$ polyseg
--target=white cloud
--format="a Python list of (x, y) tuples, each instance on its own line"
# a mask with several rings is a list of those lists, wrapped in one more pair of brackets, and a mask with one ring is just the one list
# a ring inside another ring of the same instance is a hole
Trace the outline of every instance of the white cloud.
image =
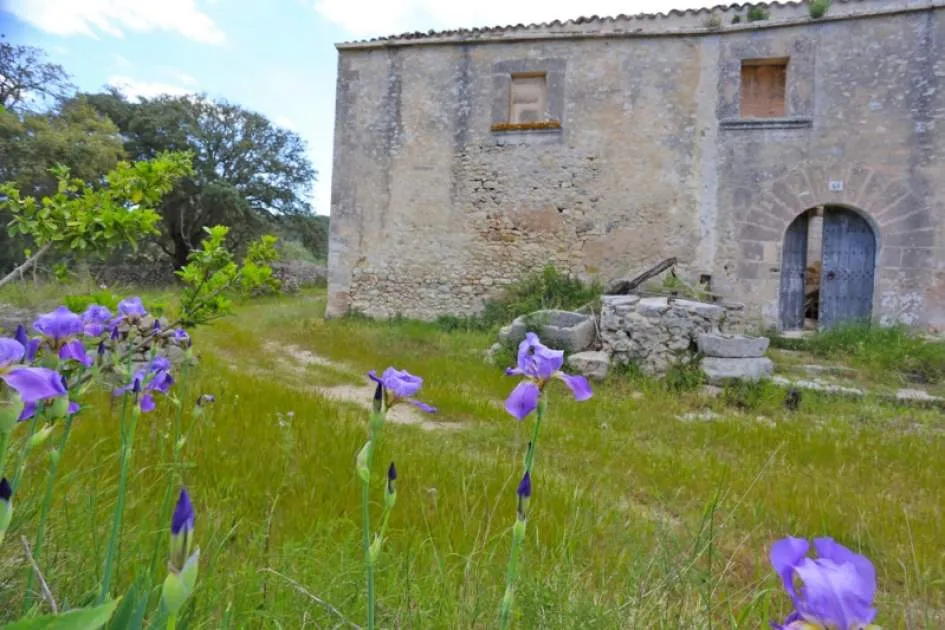
[(298, 127), (294, 120), (286, 116), (275, 116), (272, 120), (275, 125), (279, 126), (287, 129), (294, 130)]
[(129, 68), (133, 65), (127, 58), (119, 54), (115, 54), (114, 59), (114, 63), (117, 67), (124, 68)]
[(158, 30), (170, 31), (195, 41), (212, 44), (221, 44), (226, 40), (225, 35), (209, 16), (197, 8), (194, 0), (8, 0), (6, 10), (43, 31), (58, 35), (83, 35), (98, 37), (98, 32), (122, 38), (126, 31), (143, 33)]
[(338, 24), (355, 37), (392, 35), (403, 32), (510, 25), (572, 19), (577, 17), (594, 15), (605, 16), (624, 14), (667, 12), (672, 9), (698, 8), (704, 6), (713, 6), (712, 2), (705, 0), (588, 0), (577, 4), (571, 0), (519, 0), (513, 3), (506, 0), (478, 0), (474, 2), (435, 0), (315, 0), (315, 8), (325, 19)]
[(148, 81), (135, 79), (123, 76), (112, 76), (107, 79), (107, 84), (118, 88), (124, 95), (133, 100), (139, 97), (152, 98), (165, 94), (174, 96), (178, 96), (193, 93), (193, 90), (183, 86), (155, 81)]

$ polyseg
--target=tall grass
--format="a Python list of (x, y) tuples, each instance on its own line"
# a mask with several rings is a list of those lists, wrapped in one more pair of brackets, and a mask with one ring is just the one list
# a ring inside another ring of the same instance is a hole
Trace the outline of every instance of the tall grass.
[[(596, 387), (593, 400), (582, 403), (555, 396), (542, 432), (542, 446), (512, 626), (524, 628), (759, 628), (786, 612), (788, 605), (766, 560), (770, 542), (785, 535), (831, 535), (874, 560), (880, 585), (878, 622), (885, 627), (936, 628), (943, 624), (945, 557), (941, 551), (945, 502), (942, 418), (938, 412), (806, 396), (797, 412), (786, 411), (772, 390), (738, 392), (710, 401), (685, 387), (672, 391), (641, 377), (622, 377)], [(365, 370), (395, 365), (425, 377), (423, 398), (439, 407), (438, 421), (461, 426), (449, 432), (387, 422), (376, 459), (398, 461), (398, 499), (376, 575), (378, 628), (494, 628), (503, 590), (515, 494), (529, 432), (499, 407), (515, 382), (478, 358), (489, 336), (480, 332), (445, 332), (430, 324), (321, 319), (321, 293), (290, 299), (267, 298), (194, 335), (202, 362), (189, 389), (216, 395), (218, 403), (192, 425), (179, 472), (194, 498), (201, 549), (200, 577), (186, 625), (193, 628), (317, 628), (359, 623), (365, 606), (360, 525), (360, 482), (353, 473), (354, 458), (367, 436), (367, 413), (358, 406), (329, 398), (315, 388), (340, 384), (319, 372), (297, 371), (279, 359), (304, 348), (334, 362), (334, 370), (366, 385)], [(94, 598), (117, 491), (118, 411), (106, 391), (88, 402), (101, 412), (76, 418), (48, 522), (43, 570), (57, 598), (76, 603)], [(141, 419), (129, 487), (115, 589), (125, 589), (152, 556), (156, 523), (166, 490), (175, 415), (168, 405)], [(41, 503), (45, 452), (32, 453), (12, 526), (0, 557), (0, 622), (19, 610), (26, 562), (12, 542), (33, 529)], [(676, 416), (706, 406), (720, 414), (713, 422), (682, 422)], [(372, 510), (380, 511), (385, 480), (378, 474), (371, 479)]]

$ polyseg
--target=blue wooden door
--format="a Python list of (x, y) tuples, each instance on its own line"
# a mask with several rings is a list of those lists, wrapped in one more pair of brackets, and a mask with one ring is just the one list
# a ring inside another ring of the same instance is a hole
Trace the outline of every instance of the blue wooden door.
[(809, 221), (807, 212), (797, 217), (787, 229), (784, 239), (780, 277), (780, 294), (779, 305), (781, 330), (796, 330), (804, 328), (805, 302), (805, 278), (807, 259)]
[(872, 227), (858, 214), (848, 209), (828, 207), (824, 212), (823, 243), (823, 262), (820, 284), (819, 321), (821, 327), (826, 328), (839, 323), (870, 320), (872, 314), (876, 244)]

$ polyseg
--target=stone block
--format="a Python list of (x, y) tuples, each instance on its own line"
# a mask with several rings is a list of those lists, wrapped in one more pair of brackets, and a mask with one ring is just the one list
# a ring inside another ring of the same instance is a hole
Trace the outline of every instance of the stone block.
[(639, 300), (637, 307), (637, 312), (642, 315), (649, 317), (659, 317), (669, 309), (668, 299), (664, 297), (652, 297)]
[(609, 372), (610, 358), (606, 352), (596, 351), (585, 351), (569, 355), (567, 362), (573, 372), (583, 375), (590, 379), (597, 380), (603, 380)]
[(569, 352), (580, 352), (593, 346), (596, 339), (596, 331), (595, 320), (590, 316), (584, 314), (559, 310), (542, 310), (517, 318), (510, 324), (502, 328), (499, 333), (499, 341), (507, 346), (520, 343), (531, 329), (539, 335), (542, 343), (552, 348)]
[(765, 337), (752, 337), (741, 335), (729, 335), (718, 333), (701, 334), (697, 341), (700, 352), (707, 357), (726, 358), (752, 358), (763, 357), (770, 343), (769, 339)]
[(773, 372), (773, 364), (771, 360), (765, 357), (747, 358), (731, 358), (707, 357), (702, 360), (702, 369), (710, 385), (721, 385), (728, 381), (737, 380), (757, 381), (769, 377)]

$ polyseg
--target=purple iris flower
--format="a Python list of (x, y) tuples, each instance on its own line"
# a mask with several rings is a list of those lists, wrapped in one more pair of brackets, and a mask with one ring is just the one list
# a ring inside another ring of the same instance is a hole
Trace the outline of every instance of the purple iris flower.
[(26, 328), (21, 324), (16, 328), (15, 338), (26, 350), (24, 358), (26, 362), (32, 364), (35, 358), (42, 341), (40, 338), (28, 339)]
[(172, 518), (171, 531), (172, 535), (176, 536), (193, 531), (195, 524), (195, 512), (189, 494), (184, 487), (180, 493)]
[(78, 336), (82, 333), (84, 328), (82, 318), (63, 305), (51, 312), (41, 315), (34, 321), (33, 328), (42, 335), (53, 342), (53, 346), (57, 348), (65, 341)]
[(7, 385), (18, 393), (22, 401), (26, 404), (40, 400), (62, 396), (67, 393), (62, 381), (62, 377), (56, 372), (47, 368), (40, 368), (26, 367), (17, 365), (25, 356), (26, 350), (22, 344), (13, 338), (0, 338), (0, 377)]
[(532, 332), (528, 332), (519, 346), (517, 366), (506, 370), (506, 375), (518, 375), (527, 377), (515, 387), (505, 402), (505, 409), (517, 419), (521, 421), (537, 408), (539, 399), (546, 384), (553, 378), (561, 380), (569, 387), (577, 401), (583, 401), (592, 397), (592, 391), (587, 380), (584, 376), (569, 375), (561, 371), (564, 360), (564, 352), (551, 349), (541, 343), (538, 336)]
[(192, 342), (190, 336), (183, 328), (178, 328), (173, 331), (172, 336), (172, 340), (178, 345), (185, 348), (189, 348)]
[(420, 389), (423, 382), (422, 378), (411, 374), (405, 370), (399, 370), (389, 366), (379, 378), (374, 370), (368, 371), (368, 376), (374, 381), (381, 385), (388, 396), (387, 406), (388, 408), (402, 401), (409, 403), (428, 413), (436, 412), (436, 408), (412, 398)]
[(106, 307), (101, 305), (93, 304), (88, 307), (82, 316), (85, 334), (89, 336), (96, 337), (102, 335), (112, 317), (111, 311)]
[(119, 313), (126, 318), (134, 320), (140, 318), (145, 317), (147, 313), (141, 301), (140, 297), (134, 296), (121, 301), (118, 306)]
[(74, 339), (64, 344), (60, 349), (58, 355), (61, 360), (73, 360), (78, 362), (87, 368), (93, 364), (93, 359), (87, 353), (84, 345), (79, 339)]
[[(20, 422), (31, 419), (37, 410), (37, 402), (30, 402), (25, 404), (23, 409), (17, 421)], [(67, 415), (73, 415), (80, 410), (80, 405), (74, 401), (70, 401), (67, 410)]]
[[(869, 559), (850, 550), (827, 537), (813, 539), (818, 558), (807, 557), (810, 546), (806, 539), (787, 537), (773, 544), (770, 554), (772, 566), (781, 578), (785, 589), (792, 600), (795, 609), (782, 624), (771, 623), (776, 630), (801, 630), (807, 628), (829, 628), (839, 630), (858, 630), (871, 624), (877, 613), (873, 605), (876, 588), (876, 572)], [(795, 577), (804, 583), (799, 589), (795, 588)]]
[(166, 395), (175, 380), (164, 366), (170, 367), (170, 362), (163, 357), (155, 357), (147, 370), (143, 369), (137, 370), (128, 384), (113, 390), (113, 396), (120, 396), (128, 392), (135, 393), (139, 410), (143, 412), (150, 412), (157, 406), (152, 393), (156, 391)]

